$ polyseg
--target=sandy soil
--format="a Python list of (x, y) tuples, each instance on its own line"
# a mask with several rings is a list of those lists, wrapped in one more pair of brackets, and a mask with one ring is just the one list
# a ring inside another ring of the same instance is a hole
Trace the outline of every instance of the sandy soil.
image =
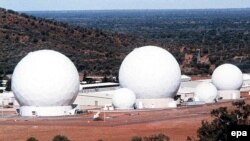
[[(8, 121), (8, 124), (2, 124), (0, 130), (0, 140), (5, 141), (23, 141), (29, 137), (33, 136), (42, 141), (51, 140), (55, 135), (60, 134), (68, 136), (71, 140), (78, 141), (96, 141), (99, 139), (106, 141), (112, 141), (110, 140), (119, 141), (117, 140), (123, 141), (130, 140), (132, 136), (148, 136), (154, 134), (163, 133), (167, 135), (174, 141), (185, 140), (187, 135), (196, 136), (196, 131), (199, 126), (202, 119), (209, 119), (209, 116), (205, 115), (197, 116), (178, 119), (171, 119), (167, 120), (150, 122), (146, 123), (141, 123), (125, 125), (111, 126), (105, 126), (91, 125), (92, 120), (87, 126), (81, 125), (77, 125), (78, 122), (74, 121), (71, 122), (72, 126), (67, 124), (63, 125), (63, 121), (54, 123), (50, 120), (47, 122), (43, 121), (31, 120), (17, 123), (21, 121)], [(105, 122), (103, 121), (95, 121), (95, 123)], [(27, 122), (27, 124), (24, 123)]]

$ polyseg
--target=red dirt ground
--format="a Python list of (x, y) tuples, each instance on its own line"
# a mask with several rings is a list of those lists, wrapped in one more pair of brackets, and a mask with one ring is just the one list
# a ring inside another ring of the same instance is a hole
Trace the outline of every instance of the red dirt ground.
[[(6, 118), (0, 118), (0, 141), (25, 141), (29, 137), (34, 136), (40, 141), (51, 141), (54, 136), (60, 134), (66, 136), (73, 141), (96, 141), (100, 139), (104, 141), (130, 141), (132, 136), (147, 136), (155, 134), (163, 133), (169, 136), (172, 141), (185, 141), (188, 136), (196, 137), (196, 132), (201, 124), (201, 120), (211, 120), (210, 111), (213, 109), (224, 106), (231, 108), (231, 102), (221, 102), (223, 103), (209, 104), (201, 106), (185, 107), (170, 109), (151, 111), (120, 112), (105, 112), (106, 121), (93, 121), (92, 118), (94, 113), (90, 113), (77, 116), (68, 117), (40, 118), (29, 118), (14, 116)], [(244, 101), (250, 104), (250, 100), (249, 98)]]

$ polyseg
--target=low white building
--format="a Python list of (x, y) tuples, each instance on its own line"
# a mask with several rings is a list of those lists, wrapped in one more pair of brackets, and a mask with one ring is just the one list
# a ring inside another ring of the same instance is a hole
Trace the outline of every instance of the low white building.
[(104, 106), (104, 105), (112, 103), (112, 97), (114, 93), (114, 90), (109, 91), (94, 92), (84, 93), (79, 93), (74, 103), (75, 104), (77, 104), (81, 106), (84, 105), (88, 106), (89, 105), (100, 106)]
[(191, 77), (190, 77), (186, 75), (181, 75), (181, 82), (191, 81)]
[(98, 83), (90, 84), (80, 83), (80, 93), (86, 93), (97, 92), (106, 91), (115, 90), (119, 88), (119, 83), (107, 82), (105, 83)]
[(0, 95), (0, 103), (1, 101), (0, 105), (4, 107), (9, 107), (18, 106), (19, 105), (14, 96), (13, 92), (12, 91), (8, 92), (9, 91), (5, 91), (1, 94)]
[(250, 91), (250, 74), (248, 74), (244, 73), (243, 76), (243, 84), (240, 90), (241, 91)]
[(184, 101), (189, 101), (187, 100), (194, 97), (195, 87), (180, 87), (177, 93), (177, 95), (180, 95), (180, 98)]
[(119, 83), (108, 82), (106, 83), (85, 84), (81, 84), (80, 87), (80, 91), (74, 103), (74, 104), (83, 105), (89, 105), (100, 106), (104, 106), (112, 103), (112, 97), (115, 91), (116, 90), (120, 88)]

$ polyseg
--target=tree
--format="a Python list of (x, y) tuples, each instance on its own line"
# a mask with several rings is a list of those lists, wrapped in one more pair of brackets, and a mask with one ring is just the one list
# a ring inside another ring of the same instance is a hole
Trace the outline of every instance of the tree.
[(133, 136), (135, 137), (132, 137), (131, 141), (142, 141), (142, 137), (137, 136)]
[(137, 136), (132, 137), (131, 141), (170, 141), (170, 138), (164, 134), (161, 133), (157, 135), (152, 135), (148, 137), (142, 137), (144, 138)]
[(9, 79), (6, 84), (6, 89), (4, 90), (8, 91), (11, 91), (11, 79)]
[(60, 135), (56, 135), (53, 139), (52, 141), (70, 141), (66, 136)]
[(109, 82), (110, 81), (108, 77), (107, 78), (106, 74), (102, 80), (102, 82)]
[(245, 125), (249, 124), (247, 120), (250, 114), (250, 105), (245, 103), (244, 101), (240, 101), (236, 102), (233, 102), (232, 105), (236, 108), (230, 112), (227, 109), (227, 107), (221, 107), (217, 109), (212, 110), (211, 113), (212, 117), (214, 117), (214, 120), (210, 123), (207, 121), (202, 120), (202, 125), (197, 131), (198, 137), (200, 141), (223, 141), (227, 140), (227, 132), (228, 126), (235, 125)]
[(38, 43), (38, 39), (36, 38), (34, 38), (33, 41), (33, 43)]
[(27, 141), (38, 141), (35, 137), (31, 137), (26, 140)]

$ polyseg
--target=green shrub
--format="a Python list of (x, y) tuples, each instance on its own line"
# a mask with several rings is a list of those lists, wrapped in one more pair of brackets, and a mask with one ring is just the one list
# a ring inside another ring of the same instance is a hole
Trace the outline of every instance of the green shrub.
[(70, 141), (66, 136), (60, 135), (56, 135), (53, 139), (52, 141)]
[(202, 121), (202, 125), (197, 131), (198, 137), (200, 141), (204, 141), (223, 140), (221, 141), (227, 140), (227, 129), (229, 125), (248, 125), (248, 118), (250, 114), (250, 105), (245, 103), (244, 101), (239, 101), (237, 102), (233, 102), (234, 109), (231, 112), (227, 110), (227, 107), (221, 107), (217, 109), (212, 110), (211, 113), (212, 117), (214, 117), (214, 119), (210, 122), (209, 122), (205, 120)]
[(164, 134), (161, 133), (157, 135), (152, 135), (148, 137), (142, 137), (144, 138), (137, 136), (132, 137), (131, 141), (170, 141), (170, 138)]
[(131, 141), (142, 141), (142, 137), (137, 136), (133, 136), (135, 137), (132, 137)]
[(27, 141), (38, 141), (35, 137), (31, 137), (26, 140)]

